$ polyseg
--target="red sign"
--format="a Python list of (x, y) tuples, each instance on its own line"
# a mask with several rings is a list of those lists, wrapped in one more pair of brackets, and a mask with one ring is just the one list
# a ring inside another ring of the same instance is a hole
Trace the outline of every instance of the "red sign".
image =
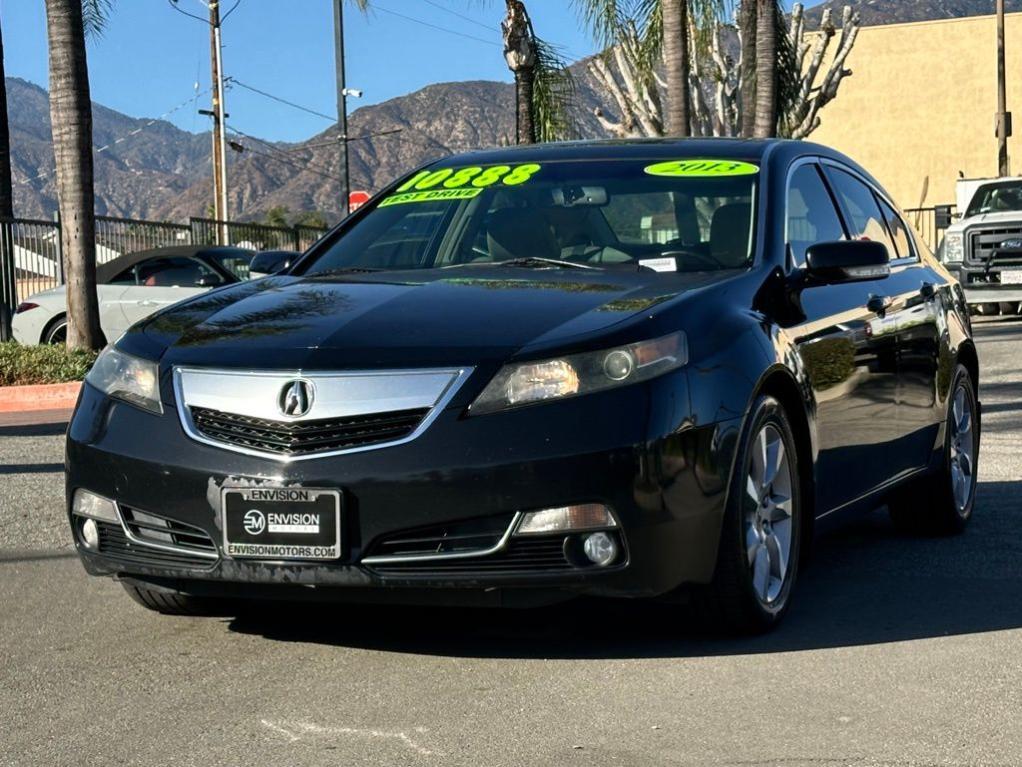
[(352, 213), (371, 199), (370, 193), (362, 190), (358, 190), (349, 192), (349, 213)]

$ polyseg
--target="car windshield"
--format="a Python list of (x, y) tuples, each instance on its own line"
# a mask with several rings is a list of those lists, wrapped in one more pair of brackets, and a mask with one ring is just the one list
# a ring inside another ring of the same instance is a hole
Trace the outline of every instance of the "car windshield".
[(1022, 211), (1022, 180), (983, 185), (977, 190), (968, 208), (966, 217), (992, 212), (1015, 211)]
[(253, 251), (242, 249), (223, 249), (206, 253), (208, 257), (240, 280), (245, 280), (249, 278), (249, 270), (250, 264), (255, 254)]
[(727, 160), (631, 161), (571, 161), (492, 166), (450, 166), (422, 171), (399, 186), (349, 229), (328, 242), (295, 272), (310, 275), (347, 271), (445, 268), (498, 263), (539, 268), (649, 268), (663, 272), (689, 272), (745, 268), (752, 258), (758, 167), (750, 163)]

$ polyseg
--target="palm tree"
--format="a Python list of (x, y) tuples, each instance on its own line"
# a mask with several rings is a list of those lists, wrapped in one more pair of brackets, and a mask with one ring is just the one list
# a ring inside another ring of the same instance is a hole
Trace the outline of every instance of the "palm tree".
[(691, 135), (689, 71), (690, 73), (688, 22), (688, 0), (661, 0), (661, 11), (663, 18), (663, 58), (667, 93), (666, 126), (669, 135), (683, 137)]
[(95, 268), (95, 228), (93, 172), (91, 100), (85, 46), (86, 32), (97, 33), (102, 29), (111, 0), (46, 0), (49, 51), (50, 109), (56, 172), (56, 181), (61, 223), (61, 246), (66, 286), (68, 314), (67, 346), (72, 349), (85, 348), (98, 349), (103, 343), (99, 320)]
[(659, 62), (663, 62), (667, 108), (665, 125), (670, 136), (691, 136), (691, 59), (694, 54), (690, 42), (690, 20), (713, 18), (723, 13), (729, 0), (574, 0), (585, 22), (600, 43), (607, 46), (614, 45), (631, 28), (641, 29), (643, 54), (640, 64), (646, 69), (645, 76), (651, 77)]
[(4, 280), (0, 287), (0, 341), (5, 341), (11, 338), (10, 322), (13, 305), (16, 299), (14, 276), (14, 265), (10, 245), (10, 239), (2, 230), (4, 220), (13, 218), (12, 173), (11, 169), (10, 144), (3, 49), (2, 31), (0, 31), (0, 279)]
[(536, 35), (523, 0), (506, 0), (506, 15), (501, 25), (506, 63), (515, 77), (516, 99), (516, 144), (530, 144), (539, 141), (549, 141), (567, 137), (572, 128), (569, 112), (574, 99), (574, 82), (562, 57), (556, 49)]
[(758, 22), (758, 0), (741, 0), (738, 16), (738, 25), (742, 46), (742, 52), (740, 80), (741, 84), (740, 100), (741, 106), (741, 117), (740, 134), (744, 137), (752, 137), (755, 131), (756, 115), (757, 50)]
[(777, 81), (778, 77), (778, 44), (777, 5), (776, 0), (756, 0), (757, 14), (756, 49), (754, 58), (756, 65), (755, 121), (753, 135), (758, 138), (767, 138), (776, 135), (778, 119)]

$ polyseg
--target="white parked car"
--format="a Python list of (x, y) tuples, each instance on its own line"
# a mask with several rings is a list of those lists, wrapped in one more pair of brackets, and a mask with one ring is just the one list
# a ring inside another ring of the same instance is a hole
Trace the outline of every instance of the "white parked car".
[[(247, 279), (254, 251), (242, 248), (206, 246), (172, 246), (124, 255), (97, 267), (97, 288), (101, 329), (108, 341), (113, 341), (130, 326), (160, 309), (209, 289)], [(30, 296), (17, 307), (12, 322), (14, 338), (21, 344), (63, 343), (66, 337), (66, 302), (65, 287), (59, 287)]]

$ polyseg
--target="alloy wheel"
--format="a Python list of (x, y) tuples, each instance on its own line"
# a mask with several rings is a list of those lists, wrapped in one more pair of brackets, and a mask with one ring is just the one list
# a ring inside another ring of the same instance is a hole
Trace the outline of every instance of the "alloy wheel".
[(950, 470), (954, 499), (958, 513), (964, 515), (967, 511), (972, 495), (975, 483), (975, 441), (973, 433), (974, 424), (973, 401), (965, 386), (959, 385), (955, 391), (950, 422)]
[(762, 604), (768, 607), (775, 607), (784, 591), (787, 574), (790, 568), (793, 530), (793, 480), (791, 466), (780, 431), (772, 424), (768, 423), (761, 428), (752, 443), (744, 503), (745, 546), (754, 592)]

